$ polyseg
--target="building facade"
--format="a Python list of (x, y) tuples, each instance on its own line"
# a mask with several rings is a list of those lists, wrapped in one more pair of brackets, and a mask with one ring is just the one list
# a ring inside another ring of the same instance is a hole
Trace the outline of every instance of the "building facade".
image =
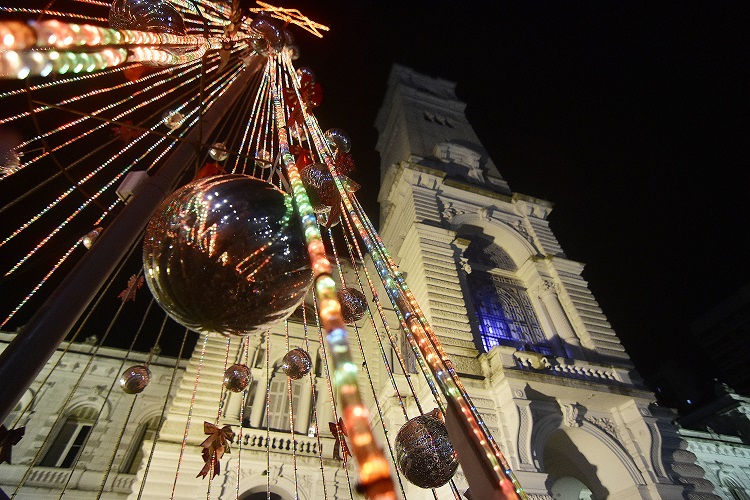
[(696, 463), (706, 471), (706, 476), (715, 486), (716, 494), (728, 500), (750, 500), (750, 398), (739, 394), (725, 384), (717, 383), (715, 387), (715, 397), (707, 403), (683, 415), (677, 419), (680, 434), (688, 444), (687, 450), (695, 454), (697, 458)]
[[(381, 160), (380, 233), (487, 425), (530, 498), (712, 499), (714, 488), (673, 423), (674, 413), (655, 404), (581, 275), (584, 265), (567, 258), (548, 225), (552, 203), (511, 191), (467, 121), (453, 84), (395, 65), (377, 122)], [(163, 373), (152, 367), (160, 388), (135, 397), (109, 392), (120, 365), (89, 361), (84, 350), (54, 369), (63, 386), (82, 384), (75, 403), (47, 388), (52, 377), (35, 388), (18, 410), (42, 403), (42, 397), (57, 398), (24, 415), (20, 423), (35, 431), (14, 448), (12, 479), (1, 479), (4, 490), (25, 481), (30, 498), (44, 498), (53, 481), (75, 481), (77, 491), (106, 481), (104, 498), (191, 499), (208, 493), (215, 498), (271, 499), (357, 498), (355, 463), (347, 459), (335, 425), (339, 418), (319, 329), (310, 327), (315, 305), (311, 302), (284, 324), (250, 338), (201, 337), (187, 365)], [(429, 411), (431, 385), (423, 377), (403, 338), (396, 313), (385, 303), (377, 309), (389, 327), (388, 340), (365, 318), (351, 330), (355, 361), (362, 366), (360, 384), (371, 412), (376, 438), (388, 444), (408, 416)], [(236, 438), (220, 461), (221, 473), (200, 478), (205, 463), (200, 451), (207, 438), (205, 423), (230, 427)], [(405, 498), (447, 498), (463, 496), (469, 484), (460, 468), (452, 484), (431, 492), (400, 480)], [(291, 381), (284, 371), (284, 355), (295, 347), (309, 353), (312, 375)], [(249, 366), (253, 380), (244, 392), (222, 390), (226, 367), (238, 363)], [(356, 266), (341, 262), (336, 277), (340, 285), (361, 279)], [(378, 276), (370, 263), (358, 263), (371, 276)], [(71, 452), (79, 435), (85, 446)], [(89, 376), (77, 381), (82, 365)], [(71, 472), (72, 461), (84, 463)], [(387, 296), (376, 283), (377, 295)]]
[(377, 120), (381, 160), (381, 234), (442, 341), (471, 394), (528, 493), (538, 498), (570, 498), (571, 488), (594, 498), (709, 498), (713, 488), (671, 423), (673, 412), (652, 404), (655, 396), (646, 389), (582, 276), (583, 265), (567, 258), (546, 221), (553, 206), (548, 202), (511, 191), (465, 118), (465, 105), (456, 98), (454, 83), (421, 75), (398, 65), (392, 70), (387, 94)]
[[(101, 493), (103, 498), (125, 499), (133, 489), (138, 490), (135, 474), (151, 450), (143, 443), (152, 442), (164, 418), (184, 371), (186, 361), (157, 355), (150, 357), (151, 379), (147, 390), (140, 394), (127, 394), (119, 388), (119, 376), (127, 367), (144, 364), (149, 355), (99, 345), (97, 338), (78, 343), (63, 343), (3, 424), (9, 429), (25, 428), (23, 438), (11, 449), (11, 463), (0, 463), (0, 491), (19, 499), (59, 498), (64, 489), (66, 497), (85, 499), (96, 498)], [(0, 332), (0, 350), (4, 350), (15, 334)]]

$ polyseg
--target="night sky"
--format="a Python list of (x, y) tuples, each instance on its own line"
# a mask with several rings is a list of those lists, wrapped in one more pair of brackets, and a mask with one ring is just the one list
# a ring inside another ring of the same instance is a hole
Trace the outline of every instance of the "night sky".
[[(320, 2), (297, 5), (306, 15), (332, 28), (321, 41), (299, 30), (295, 31), (302, 54), (296, 65), (312, 67), (323, 88), (323, 103), (316, 113), (324, 128), (339, 127), (351, 134), (358, 171), (351, 176), (366, 186), (378, 181), (379, 157), (374, 148), (377, 135), (373, 125), (394, 61), (426, 74), (457, 82), (457, 96), (468, 104), (467, 117), (512, 190), (556, 203), (549, 221), (569, 258), (587, 264), (583, 275), (642, 375), (649, 381), (659, 367), (673, 362), (687, 372), (674, 374), (708, 381), (715, 374), (700, 358), (700, 343), (692, 338), (687, 326), (703, 313), (750, 281), (746, 252), (748, 202), (747, 147), (750, 83), (747, 77), (749, 9), (745, 2), (636, 2), (599, 0), (590, 2), (529, 1), (495, 2), (497, 7), (461, 7), (460, 2)], [(377, 212), (374, 189), (363, 189), (359, 194), (373, 218)]]

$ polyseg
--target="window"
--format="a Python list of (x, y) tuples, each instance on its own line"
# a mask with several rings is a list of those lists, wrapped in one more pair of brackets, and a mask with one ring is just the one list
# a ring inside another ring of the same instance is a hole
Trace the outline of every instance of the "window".
[(93, 427), (93, 422), (85, 421), (79, 421), (77, 417), (71, 416), (63, 424), (39, 465), (49, 467), (70, 468), (77, 460), (90, 434)]
[(464, 253), (469, 260), (472, 270), (467, 279), (477, 319), (477, 323), (483, 349), (487, 352), (497, 345), (509, 345), (520, 349), (531, 350), (545, 354), (552, 354), (546, 339), (540, 326), (525, 287), (514, 276), (515, 264), (504, 250), (490, 241), (483, 238), (475, 238)]
[[(261, 428), (267, 427), (273, 430), (280, 431), (287, 431), (291, 430), (289, 412), (289, 393), (287, 385), (288, 378), (280, 368), (277, 368), (269, 384), (268, 399), (268, 406), (264, 413)], [(308, 387), (307, 391), (309, 392), (309, 380), (306, 376), (301, 379), (291, 382), (292, 390), (292, 405), (295, 415), (295, 419), (302, 418), (307, 418), (307, 416), (301, 417), (299, 411), (304, 384), (306, 383)], [(295, 427), (301, 426), (302, 422), (295, 421)], [(309, 422), (304, 422), (306, 427)]]
[(722, 475), (721, 481), (731, 495), (733, 500), (746, 500), (750, 499), (750, 497), (745, 490), (740, 484), (737, 480), (730, 476)]

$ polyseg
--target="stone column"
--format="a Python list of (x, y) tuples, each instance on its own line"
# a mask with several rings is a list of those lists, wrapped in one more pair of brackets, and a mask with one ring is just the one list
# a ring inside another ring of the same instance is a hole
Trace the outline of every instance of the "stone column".
[(264, 411), (266, 394), (266, 387), (265, 380), (258, 380), (258, 384), (256, 390), (251, 409), (250, 418), (250, 426), (254, 428), (260, 428)]
[(545, 279), (536, 290), (545, 308), (568, 358), (575, 359), (585, 359), (583, 353), (580, 342), (568, 319), (567, 315), (564, 310), (558, 298), (558, 285)]
[(308, 433), (310, 421), (310, 413), (312, 396), (312, 392), (308, 382), (309, 380), (307, 376), (302, 379), (306, 385), (302, 389), (299, 402), (294, 421), (295, 431), (306, 435)]

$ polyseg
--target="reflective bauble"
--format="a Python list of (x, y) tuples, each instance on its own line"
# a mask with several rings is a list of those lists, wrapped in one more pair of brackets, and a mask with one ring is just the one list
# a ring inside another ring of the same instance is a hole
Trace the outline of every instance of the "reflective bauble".
[(129, 394), (136, 394), (142, 392), (150, 382), (151, 373), (147, 366), (143, 365), (136, 365), (128, 368), (123, 372), (120, 378), (120, 386), (123, 391)]
[(21, 162), (19, 154), (12, 150), (4, 151), (0, 150), (0, 172), (4, 175), (9, 175), (21, 169)]
[(225, 144), (217, 142), (210, 148), (209, 153), (211, 158), (219, 162), (226, 160), (228, 157), (228, 152)]
[(174, 130), (180, 127), (185, 117), (180, 112), (176, 111), (166, 111), (162, 116), (162, 121), (169, 129)]
[(252, 376), (250, 370), (247, 366), (240, 364), (234, 364), (225, 371), (224, 378), (224, 384), (228, 391), (239, 393), (244, 390), (252, 380)]
[(308, 374), (312, 367), (312, 361), (310, 355), (304, 350), (300, 348), (296, 348), (291, 350), (284, 356), (281, 369), (291, 380), (296, 380)]
[(172, 34), (184, 36), (187, 32), (181, 15), (170, 2), (162, 0), (114, 0), (110, 8), (109, 17), (109, 24), (111, 28), (122, 30), (133, 30)]
[(285, 319), (301, 304), (312, 281), (312, 272), (299, 216), (290, 196), (268, 183), (249, 176), (231, 174), (202, 178), (187, 184), (167, 198), (148, 223), (144, 240), (144, 269), (147, 283), (158, 303), (179, 323), (198, 332), (231, 335), (245, 335), (266, 330), (276, 323)]
[(312, 206), (316, 213), (322, 213), (330, 211), (330, 207), (334, 205), (340, 203), (340, 197), (332, 176), (325, 164), (319, 163), (306, 166), (299, 174), (306, 189)]
[(396, 437), (395, 445), (397, 466), (404, 476), (413, 484), (422, 488), (437, 488), (448, 482), (454, 475), (459, 465), (458, 457), (450, 441), (446, 427), (440, 419), (428, 414), (424, 414), (409, 420), (399, 431)]
[(260, 168), (265, 169), (272, 167), (273, 163), (273, 158), (271, 154), (267, 151), (261, 149), (256, 152), (255, 161), (255, 165)]
[(90, 249), (93, 244), (103, 230), (103, 227), (98, 227), (93, 230), (89, 232), (80, 239), (85, 248)]
[(341, 306), (341, 310), (344, 321), (349, 324), (353, 323), (362, 318), (367, 310), (367, 300), (364, 294), (358, 289), (348, 287), (342, 289), (337, 292), (337, 296)]
[(252, 36), (250, 43), (254, 50), (259, 54), (265, 56), (276, 54), (283, 49), (286, 39), (285, 33), (283, 27), (279, 21), (273, 18), (265, 12), (259, 12), (257, 16), (250, 22), (250, 32)]
[(342, 130), (337, 128), (333, 128), (326, 131), (324, 135), (330, 147), (334, 150), (334, 154), (338, 152), (349, 153), (351, 148), (351, 140), (348, 134)]
[(315, 74), (312, 69), (308, 67), (304, 66), (297, 68), (296, 72), (299, 82), (304, 78), (308, 79), (311, 81), (315, 81)]

